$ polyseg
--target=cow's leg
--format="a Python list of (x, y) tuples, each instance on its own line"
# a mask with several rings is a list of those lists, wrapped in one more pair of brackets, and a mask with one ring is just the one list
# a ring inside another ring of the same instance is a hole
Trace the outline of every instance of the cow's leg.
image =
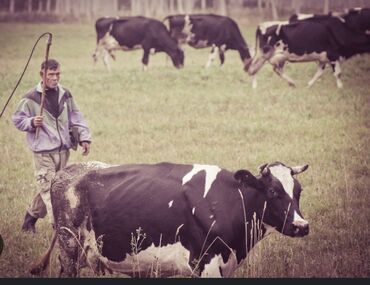
[(226, 49), (226, 45), (222, 45), (219, 50), (219, 56), (221, 64), (222, 65), (224, 64), (225, 58), (225, 54), (224, 54)]
[(58, 230), (58, 239), (60, 251), (60, 255), (59, 258), (61, 267), (60, 272), (60, 277), (76, 277), (78, 273), (78, 264), (81, 244), (77, 234), (68, 229), (64, 227)]
[(95, 51), (92, 56), (93, 58), (94, 65), (95, 65), (100, 55), (100, 49), (98, 45), (95, 50)]
[(109, 57), (110, 51), (109, 51), (105, 49), (103, 51), (103, 61), (105, 65), (109, 72), (110, 70), (111, 72), (111, 68), (109, 62)]
[(147, 71), (148, 67), (149, 58), (150, 50), (151, 49), (144, 49), (144, 53), (142, 58), (143, 68), (144, 71)]
[(255, 89), (257, 88), (257, 80), (256, 75), (252, 75), (252, 88)]
[(337, 62), (336, 60), (333, 68), (334, 70), (334, 75), (336, 78), (336, 83), (338, 88), (342, 88), (343, 86), (343, 84), (340, 78), (341, 76), (341, 69), (339, 60), (337, 60)]
[(211, 64), (217, 56), (217, 55), (219, 52), (219, 48), (217, 46), (213, 45), (207, 62), (205, 66), (205, 68), (206, 68), (210, 67)]
[(279, 63), (278, 65), (274, 65), (273, 69), (280, 77), (284, 79), (288, 82), (289, 86), (294, 87), (295, 87), (295, 83), (294, 82), (290, 77), (285, 74), (284, 73), (284, 63)]
[(317, 71), (316, 72), (312, 79), (308, 82), (308, 87), (311, 87), (317, 79), (319, 79), (322, 75), (324, 71), (325, 67), (326, 64), (322, 62), (319, 62)]

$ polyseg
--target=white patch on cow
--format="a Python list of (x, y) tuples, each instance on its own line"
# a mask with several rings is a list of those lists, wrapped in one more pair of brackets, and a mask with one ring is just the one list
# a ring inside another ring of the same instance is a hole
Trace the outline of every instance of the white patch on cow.
[(87, 168), (90, 169), (101, 169), (110, 167), (115, 166), (117, 165), (114, 165), (108, 164), (98, 161), (91, 161), (87, 162), (82, 162), (82, 165)]
[(212, 219), (214, 218), (214, 215), (210, 215), (209, 218)]
[(218, 166), (210, 165), (206, 165), (194, 164), (192, 170), (183, 177), (182, 181), (182, 185), (184, 185), (188, 182), (197, 174), (201, 171), (205, 171), (206, 172), (205, 179), (205, 184), (204, 193), (203, 197), (207, 197), (206, 196), (217, 176), (217, 175), (221, 170)]
[(279, 180), (283, 187), (285, 191), (289, 196), (292, 200), (293, 198), (293, 194), (294, 182), (293, 178), (291, 174), (291, 170), (285, 166), (278, 164), (280, 165), (276, 165), (269, 168), (271, 172), (271, 174)]
[(287, 21), (268, 21), (266, 22), (260, 23), (258, 26), (260, 30), (263, 35), (266, 34), (267, 29), (270, 27), (277, 25), (282, 25), (290, 23)]
[(301, 217), (296, 211), (294, 211), (293, 224), (294, 225), (299, 227), (303, 227), (309, 224), (308, 223), (308, 222)]
[(116, 50), (131, 51), (129, 50), (141, 49), (142, 47), (143, 46), (139, 44), (131, 47), (118, 44), (120, 43), (111, 35), (110, 34), (110, 30), (99, 40), (98, 44), (98, 48), (99, 50), (103, 49), (110, 52)]
[(219, 53), (219, 48), (217, 46), (213, 45), (213, 50), (210, 54), (207, 62), (205, 66), (205, 68), (208, 68), (218, 55)]
[(114, 37), (110, 35), (110, 30), (99, 40), (98, 45), (102, 48), (103, 48), (107, 50), (114, 50), (119, 49), (121, 48), (118, 42)]
[(306, 19), (311, 18), (315, 15), (313, 14), (307, 14), (299, 13), (298, 15), (297, 13), (297, 18), (298, 20), (302, 20)]
[(192, 209), (192, 213), (194, 216), (195, 212), (195, 207), (193, 207)]
[(325, 51), (319, 53), (315, 52), (310, 53), (306, 53), (302, 55), (297, 55), (293, 53), (289, 53), (289, 57), (288, 60), (291, 61), (303, 62), (308, 61), (313, 61), (317, 60), (321, 62), (328, 62), (327, 52)]
[[(241, 261), (238, 265), (236, 255), (233, 251), (229, 257), (227, 262), (225, 264), (221, 255), (216, 255), (211, 259), (210, 263), (206, 264), (202, 273), (201, 272), (201, 277), (208, 277), (212, 278), (219, 277), (231, 277), (232, 275), (235, 271), (242, 263)], [(222, 276), (221, 274), (222, 271)]]
[(173, 203), (173, 200), (172, 200), (168, 203), (169, 207), (170, 208), (171, 208)]
[(334, 75), (336, 78), (337, 87), (340, 88), (344, 87), (343, 86), (343, 84), (340, 78), (341, 74), (341, 69), (339, 61), (337, 61), (335, 62), (334, 71)]
[(178, 275), (185, 276), (191, 276), (192, 272), (191, 268), (188, 263), (190, 252), (182, 246), (180, 242), (160, 247), (157, 247), (153, 244), (145, 250), (143, 250), (136, 254), (127, 254), (123, 262), (106, 261), (106, 266), (116, 272), (127, 273), (135, 272), (135, 277), (139, 276), (138, 270), (141, 270), (140, 277), (166, 277)]
[(221, 277), (220, 266), (223, 261), (222, 260), (222, 256), (220, 255), (216, 255), (211, 259), (210, 263), (206, 264), (201, 274), (201, 277), (206, 277), (204, 278), (211, 277)]
[(188, 35), (192, 34), (191, 33), (192, 25), (191, 23), (189, 14), (186, 14), (184, 18), (184, 25), (183, 32)]
[(75, 187), (70, 187), (65, 193), (66, 198), (69, 203), (70, 207), (73, 209), (75, 209), (79, 203), (79, 198), (75, 191)]

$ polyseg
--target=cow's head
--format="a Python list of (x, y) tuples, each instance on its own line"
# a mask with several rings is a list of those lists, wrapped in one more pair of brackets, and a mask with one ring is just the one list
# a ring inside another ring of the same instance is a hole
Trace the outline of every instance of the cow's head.
[(300, 183), (296, 180), (294, 176), (305, 171), (308, 167), (308, 165), (293, 167), (289, 167), (280, 162), (276, 162), (271, 164), (266, 164), (260, 167), (260, 175), (256, 177), (252, 175), (249, 171), (244, 170), (240, 170), (235, 173), (234, 177), (243, 184), (257, 189), (259, 196), (258, 200), (264, 205), (261, 216), (263, 224), (265, 228), (272, 228), (285, 235), (293, 237), (303, 237), (309, 233), (309, 226), (307, 221), (303, 217), (299, 208), (299, 201), (302, 189)]
[(275, 23), (277, 22), (265, 22), (267, 23), (260, 24), (257, 29), (256, 34), (256, 48), (254, 56), (252, 61), (248, 67), (248, 71), (249, 75), (254, 75), (261, 69), (265, 62), (269, 60), (270, 58), (274, 56), (277, 46), (278, 48), (280, 43), (279, 40), (279, 35), (281, 27), (287, 22)]
[(173, 51), (169, 53), (170, 56), (173, 63), (176, 68), (182, 68), (184, 64), (184, 53), (180, 46), (176, 46), (178, 47)]

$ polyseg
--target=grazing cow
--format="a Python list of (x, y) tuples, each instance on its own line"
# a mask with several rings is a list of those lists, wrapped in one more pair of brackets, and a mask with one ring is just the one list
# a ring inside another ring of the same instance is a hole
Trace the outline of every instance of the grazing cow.
[(225, 59), (225, 51), (230, 49), (238, 51), (243, 62), (245, 70), (247, 69), (251, 61), (251, 56), (247, 45), (236, 22), (232, 19), (228, 17), (212, 14), (188, 14), (184, 15), (171, 15), (166, 17), (163, 21), (169, 20), (169, 29), (172, 37), (178, 40), (179, 43), (186, 43), (192, 47), (197, 49), (200, 48), (212, 47), (210, 55), (205, 67), (209, 67), (218, 54), (222, 65)]
[[(52, 185), (51, 198), (55, 220), (55, 227), (60, 249), (61, 276), (77, 277), (80, 266), (89, 266), (97, 275), (105, 270), (124, 273), (134, 277), (198, 276), (205, 277), (228, 277), (240, 266), (253, 246), (267, 234), (276, 231), (291, 237), (304, 237), (310, 232), (308, 222), (303, 218), (299, 208), (301, 185), (293, 176), (306, 170), (308, 166), (289, 167), (279, 162), (261, 166), (259, 175), (255, 176), (247, 170), (229, 171), (214, 165), (193, 165), (166, 163), (111, 166), (85, 163), (71, 165), (58, 173)], [(40, 272), (44, 264), (39, 264), (32, 269), (31, 273), (35, 274)]]
[(367, 34), (370, 34), (370, 8), (351, 8), (353, 9), (349, 9), (346, 13), (342, 15), (342, 17), (345, 21), (345, 22), (351, 29), (356, 31), (359, 32), (363, 32)]
[(114, 59), (113, 50), (131, 50), (140, 48), (144, 50), (142, 61), (144, 69), (146, 71), (149, 59), (149, 55), (151, 51), (158, 52), (166, 52), (170, 57), (175, 67), (180, 68), (183, 66), (184, 60), (184, 54), (182, 50), (174, 39), (172, 39), (165, 25), (161, 22), (157, 20), (139, 16), (137, 17), (129, 17), (115, 18), (111, 17), (101, 18), (96, 21), (95, 25), (97, 36), (97, 46), (93, 56), (95, 63), (99, 56), (103, 56), (103, 61), (109, 70), (108, 54)]
[(283, 72), (285, 62), (297, 62), (318, 61), (318, 69), (313, 78), (309, 81), (308, 86), (312, 86), (317, 79), (322, 75), (325, 67), (328, 63), (332, 66), (336, 80), (338, 89), (342, 87), (340, 62), (353, 56), (353, 55), (370, 52), (370, 36), (363, 33), (356, 32), (346, 25), (343, 19), (333, 16), (323, 16), (319, 17), (313, 17), (302, 20), (296, 20), (290, 24), (285, 22), (269, 24), (261, 24), (257, 29), (256, 34), (257, 52), (248, 71), (250, 75), (255, 75), (267, 60), (273, 67), (274, 71), (292, 86), (295, 86), (294, 81)]

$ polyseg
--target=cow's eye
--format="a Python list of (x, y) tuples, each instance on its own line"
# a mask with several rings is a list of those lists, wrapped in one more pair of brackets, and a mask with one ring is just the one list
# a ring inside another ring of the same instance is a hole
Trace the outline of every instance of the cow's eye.
[(278, 197), (278, 193), (272, 188), (269, 189), (269, 194), (271, 198), (275, 198)]

